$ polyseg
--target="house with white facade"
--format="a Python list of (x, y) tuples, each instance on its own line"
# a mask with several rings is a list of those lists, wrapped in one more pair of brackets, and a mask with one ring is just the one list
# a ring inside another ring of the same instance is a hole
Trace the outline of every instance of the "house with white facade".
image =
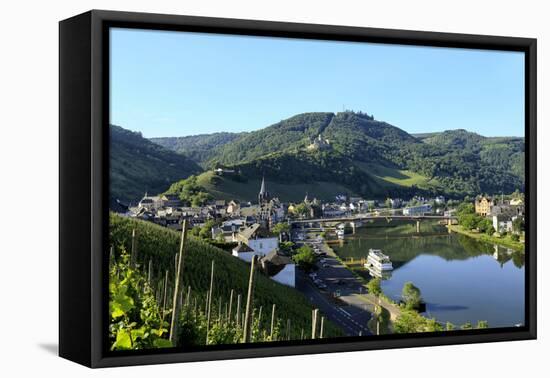
[(257, 255), (257, 253), (245, 243), (239, 242), (237, 246), (232, 250), (232, 255), (239, 258), (240, 259), (251, 263), (253, 255)]
[(292, 260), (277, 249), (275, 249), (262, 258), (260, 261), (262, 269), (269, 277), (275, 281), (290, 287), (295, 287), (296, 277), (296, 265)]
[(241, 242), (245, 244), (253, 250), (257, 256), (262, 257), (266, 255), (273, 250), (278, 248), (279, 242), (278, 237), (262, 237), (260, 234), (260, 226), (257, 222), (253, 224), (242, 228), (237, 232), (233, 233), (233, 242)]

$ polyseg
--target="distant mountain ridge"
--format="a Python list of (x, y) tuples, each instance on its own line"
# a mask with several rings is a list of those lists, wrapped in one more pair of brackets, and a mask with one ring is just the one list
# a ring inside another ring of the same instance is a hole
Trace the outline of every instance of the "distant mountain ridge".
[[(366, 113), (346, 111), (338, 113), (321, 112), (300, 114), (255, 131), (244, 133), (219, 133), (189, 137), (153, 139), (154, 141), (185, 155), (206, 169), (222, 166), (234, 168), (240, 174), (229, 183), (227, 179), (210, 178), (218, 183), (210, 185), (212, 191), (219, 194), (224, 192), (224, 185), (232, 188), (232, 193), (238, 192), (235, 182), (256, 182), (263, 174), (276, 183), (315, 187), (315, 183), (332, 184), (340, 192), (343, 184), (352, 193), (365, 196), (383, 197), (389, 195), (402, 195), (439, 193), (457, 197), (485, 192), (490, 193), (511, 192), (524, 187), (524, 138), (502, 137), (486, 137), (464, 130), (453, 130), (437, 133), (429, 133), (412, 135), (388, 123), (376, 120)], [(319, 137), (323, 148), (316, 148), (315, 141)], [(205, 151), (199, 152), (199, 146), (204, 146)], [(331, 190), (321, 190), (326, 194)]]

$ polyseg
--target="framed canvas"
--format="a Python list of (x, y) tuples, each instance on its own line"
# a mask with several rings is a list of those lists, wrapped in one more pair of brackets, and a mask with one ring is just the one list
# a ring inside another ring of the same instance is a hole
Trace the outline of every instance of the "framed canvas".
[(60, 22), (60, 196), (59, 355), (89, 367), (100, 367), (532, 339), (536, 337), (536, 39), (165, 15), (94, 10)]

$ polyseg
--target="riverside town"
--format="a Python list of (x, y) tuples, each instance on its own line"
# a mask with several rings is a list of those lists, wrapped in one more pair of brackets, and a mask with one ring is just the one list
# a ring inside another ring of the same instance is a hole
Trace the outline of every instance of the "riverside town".
[(426, 334), (478, 334), (526, 326), (526, 223), (529, 198), (525, 195), (524, 58), (519, 52), (492, 51), (267, 37), (114, 28), (110, 29), (109, 153), (109, 225), (104, 257), (108, 262), (108, 345), (112, 352), (169, 348), (177, 353), (268, 346), (305, 345), (349, 338), (365, 340)]
[[(176, 182), (154, 195), (147, 192), (134, 202), (113, 201), (111, 220), (113, 246), (119, 245), (118, 260), (112, 251), (113, 268), (119, 276), (126, 262), (136, 270), (131, 277), (141, 276), (135, 288), (151, 299), (141, 302), (155, 308), (158, 333), (149, 347), (177, 345), (207, 345), (225, 343), (296, 340), (348, 336), (372, 336), (391, 333), (410, 333), (482, 328), (520, 326), (524, 320), (522, 299), (525, 225), (524, 195), (521, 191), (448, 198), (432, 189), (388, 187), (403, 195), (396, 197), (365, 197), (347, 191), (335, 192), (332, 198), (322, 189), (323, 198), (317, 198), (312, 184), (302, 195), (288, 187), (302, 187), (298, 184), (284, 184), (263, 174), (255, 180), (244, 177), (243, 168), (219, 166)], [(307, 154), (331, 152), (330, 140), (318, 136), (303, 145)], [(177, 337), (171, 340), (162, 337), (169, 333), (172, 314), (179, 308), (181, 320)], [(122, 325), (113, 336), (113, 349), (130, 348), (125, 338), (119, 339), (118, 333), (129, 334)], [(184, 285), (178, 288), (178, 270), (182, 264)], [(511, 281), (516, 287), (512, 299), (506, 291)], [(159, 255), (158, 242), (162, 244), (167, 256)], [(244, 200), (254, 185), (257, 193)], [(277, 187), (285, 194), (286, 200), (279, 197)], [(491, 301), (492, 307), (481, 305), (482, 301)], [(120, 293), (115, 291), (112, 298), (119, 298)], [(123, 130), (113, 126), (111, 132)], [(260, 283), (263, 290), (253, 288)]]

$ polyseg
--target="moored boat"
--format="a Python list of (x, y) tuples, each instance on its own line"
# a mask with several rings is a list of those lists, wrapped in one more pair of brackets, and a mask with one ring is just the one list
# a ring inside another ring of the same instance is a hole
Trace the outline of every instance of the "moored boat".
[(381, 272), (386, 271), (393, 270), (393, 266), (391, 260), (387, 255), (383, 254), (381, 250), (377, 249), (369, 249), (369, 253), (367, 258), (367, 262), (364, 264), (365, 268), (374, 268)]

